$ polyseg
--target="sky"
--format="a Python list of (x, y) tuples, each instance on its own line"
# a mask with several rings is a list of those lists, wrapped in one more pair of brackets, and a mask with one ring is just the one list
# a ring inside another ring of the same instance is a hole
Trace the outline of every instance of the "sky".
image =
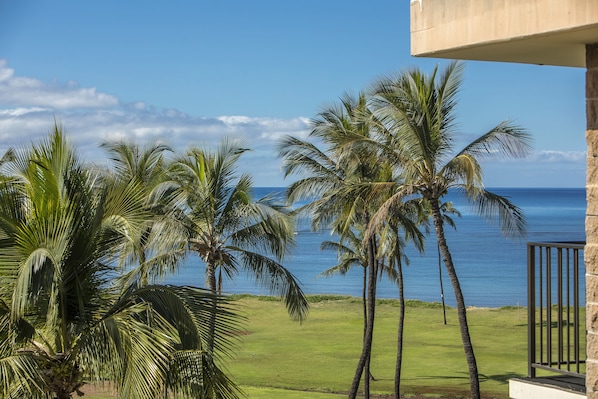
[[(445, 66), (449, 61), (410, 56), (409, 0), (354, 1), (350, 0), (305, 0), (300, 2), (273, 0), (172, 1), (60, 0), (0, 0), (0, 155), (9, 148), (28, 146), (46, 138), (55, 121), (59, 122), (87, 161), (103, 164), (108, 162), (100, 144), (123, 139), (143, 146), (161, 142), (180, 152), (192, 146), (215, 148), (224, 137), (243, 139), (252, 151), (242, 156), (238, 170), (252, 174), (255, 186), (274, 187), (287, 185), (292, 180), (284, 179), (276, 146), (285, 135), (307, 138), (310, 119), (324, 108), (339, 101), (345, 92), (354, 95), (369, 88), (377, 79), (414, 67), (429, 73), (436, 65)], [(460, 137), (469, 141), (506, 119), (528, 130), (533, 136), (533, 151), (525, 159), (484, 162), (486, 187), (585, 187), (585, 69), (574, 68), (467, 61), (457, 114)]]

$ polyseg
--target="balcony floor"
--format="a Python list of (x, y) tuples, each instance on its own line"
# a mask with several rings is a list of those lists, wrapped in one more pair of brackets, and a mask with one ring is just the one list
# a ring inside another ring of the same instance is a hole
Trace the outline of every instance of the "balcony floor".
[(524, 378), (514, 378), (509, 381), (510, 398), (515, 399), (530, 399), (534, 398), (543, 399), (577, 399), (586, 398), (585, 389), (585, 379), (581, 377), (565, 376), (552, 376), (550, 377)]

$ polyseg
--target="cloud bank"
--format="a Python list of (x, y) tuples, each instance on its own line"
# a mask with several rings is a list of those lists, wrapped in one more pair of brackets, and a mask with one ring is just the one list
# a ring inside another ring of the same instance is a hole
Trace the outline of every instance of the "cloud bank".
[(13, 70), (7, 67), (6, 61), (0, 60), (0, 153), (11, 147), (27, 146), (46, 137), (55, 120), (62, 125), (89, 162), (104, 162), (106, 155), (98, 146), (105, 141), (125, 140), (141, 144), (159, 142), (170, 146), (177, 151), (193, 146), (206, 146), (215, 147), (223, 137), (242, 138), (252, 151), (242, 157), (241, 170), (252, 172), (256, 185), (283, 185), (283, 178), (280, 172), (280, 161), (276, 155), (276, 142), (285, 135), (306, 137), (308, 129), (308, 118), (302, 117), (288, 119), (262, 118), (239, 116), (223, 116), (215, 118), (195, 117), (173, 109), (157, 109), (142, 102), (123, 104), (114, 96), (100, 92), (95, 88), (82, 88), (73, 82), (62, 84), (47, 84), (35, 79), (16, 76)]
[[(60, 123), (88, 161), (98, 163), (106, 162), (106, 154), (98, 147), (105, 141), (127, 140), (141, 145), (157, 142), (168, 145), (177, 151), (193, 146), (216, 146), (223, 137), (241, 138), (252, 150), (241, 159), (240, 170), (252, 174), (256, 186), (281, 186), (285, 184), (280, 168), (281, 160), (277, 158), (276, 143), (285, 135), (307, 138), (309, 118), (299, 117), (286, 119), (262, 117), (228, 116), (209, 118), (193, 116), (174, 109), (158, 109), (143, 102), (123, 103), (115, 96), (101, 92), (94, 88), (79, 87), (76, 82), (58, 83), (48, 83), (29, 77), (20, 77), (0, 58), (0, 154), (10, 147), (28, 146), (46, 137), (55, 120)], [(485, 163), (487, 186), (526, 186), (583, 187), (585, 176), (585, 151), (538, 150), (525, 159)]]

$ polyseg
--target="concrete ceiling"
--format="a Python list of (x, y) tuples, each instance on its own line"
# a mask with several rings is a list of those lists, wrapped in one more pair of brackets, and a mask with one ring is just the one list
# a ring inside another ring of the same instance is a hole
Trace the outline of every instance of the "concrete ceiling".
[(418, 57), (427, 57), (457, 59), (508, 62), (547, 65), (578, 67), (585, 67), (585, 43), (598, 43), (598, 25), (594, 25), (571, 30), (545, 33), (541, 35), (505, 40), (501, 40), (486, 42), (481, 42), (467, 46), (456, 47), (446, 50), (440, 50), (417, 54)]

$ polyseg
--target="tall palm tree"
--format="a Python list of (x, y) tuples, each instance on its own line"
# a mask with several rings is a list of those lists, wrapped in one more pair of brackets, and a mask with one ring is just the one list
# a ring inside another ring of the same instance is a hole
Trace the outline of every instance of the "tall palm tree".
[(188, 243), (190, 250), (196, 253), (205, 262), (207, 287), (213, 292), (218, 293), (222, 291), (223, 274), (231, 278), (243, 269), (255, 277), (256, 282), (264, 286), (272, 292), (282, 295), (290, 315), (297, 320), (305, 319), (308, 311), (308, 302), (297, 280), (281, 263), (285, 255), (294, 243), (294, 219), (286, 208), (278, 204), (274, 195), (254, 200), (252, 180), (248, 174), (238, 175), (236, 169), (238, 158), (248, 150), (233, 140), (223, 140), (215, 152), (194, 147), (173, 163), (170, 172), (173, 180), (178, 189), (178, 201), (189, 236)]
[[(401, 199), (406, 195), (419, 195), (429, 203), (434, 228), (441, 254), (455, 293), (462, 340), (469, 370), (471, 395), (475, 399), (480, 398), (478, 369), (468, 327), (465, 303), (456, 270), (445, 235), (441, 200), (451, 189), (464, 194), (480, 215), (488, 219), (493, 219), (497, 216), (504, 233), (511, 235), (522, 235), (525, 229), (525, 220), (520, 210), (505, 198), (487, 191), (483, 185), (481, 160), (496, 156), (515, 157), (524, 156), (529, 148), (530, 136), (522, 129), (506, 121), (497, 125), (459, 150), (455, 150), (456, 140), (455, 110), (458, 92), (462, 81), (462, 63), (452, 62), (440, 74), (437, 66), (429, 76), (416, 69), (403, 72), (394, 77), (385, 78), (376, 83), (372, 92), (372, 110), (385, 128), (380, 130), (388, 150), (386, 159), (393, 159), (402, 170), (404, 181), (388, 204)], [(383, 217), (385, 206), (378, 217)]]
[[(387, 216), (382, 225), (383, 233), (382, 232), (381, 253), (386, 255), (388, 264), (386, 267), (389, 278), (398, 285), (399, 313), (397, 332), (397, 350), (395, 366), (394, 391), (396, 397), (400, 398), (400, 392), (402, 368), (402, 359), (404, 344), (405, 302), (403, 264), (409, 265), (409, 260), (403, 251), (407, 241), (412, 242), (415, 248), (420, 252), (424, 252), (424, 236), (420, 229), (421, 225), (425, 223), (425, 207), (416, 199), (394, 202), (395, 206), (386, 210)], [(374, 217), (372, 223), (381, 223), (380, 219)], [(383, 198), (388, 198), (389, 193)], [(389, 186), (385, 184), (387, 191)]]
[[(281, 155), (284, 159), (285, 175), (297, 174), (302, 177), (287, 188), (289, 201), (310, 200), (301, 209), (312, 217), (313, 227), (331, 226), (341, 239), (337, 244), (326, 243), (327, 248), (333, 246), (341, 250), (342, 263), (332, 270), (343, 271), (352, 264), (362, 264), (364, 268), (364, 295), (367, 299), (367, 306), (364, 310), (364, 338), (362, 351), (348, 397), (356, 397), (362, 375), (370, 376), (370, 361), (375, 315), (376, 283), (388, 255), (380, 252), (379, 244), (381, 239), (378, 233), (385, 230), (378, 226), (371, 227), (373, 234), (356, 236), (357, 232), (368, 230), (371, 218), (383, 201), (385, 188), (392, 187), (393, 172), (388, 163), (378, 162), (377, 147), (371, 145), (371, 115), (367, 107), (365, 94), (361, 93), (357, 99), (345, 94), (340, 103), (326, 108), (313, 119), (310, 136), (317, 142), (323, 143), (324, 149), (313, 143), (288, 136), (279, 145)], [(364, 394), (369, 398), (369, 378), (364, 379)]]
[[(287, 196), (290, 202), (310, 200), (297, 211), (307, 213), (312, 219), (312, 227), (316, 229), (323, 227), (333, 226), (343, 242), (345, 234), (349, 237), (353, 228), (367, 225), (372, 210), (366, 199), (367, 190), (363, 183), (369, 181), (378, 169), (364, 151), (360, 153), (356, 151), (359, 145), (345, 146), (345, 141), (367, 138), (369, 130), (365, 117), (365, 97), (362, 93), (357, 99), (347, 95), (342, 98), (340, 103), (324, 109), (311, 122), (312, 129), (309, 135), (316, 141), (320, 141), (326, 147), (322, 150), (314, 143), (288, 136), (279, 143), (279, 154), (284, 160), (283, 166), (286, 176), (297, 173), (301, 178), (287, 187)], [(367, 303), (365, 328), (362, 350), (356, 369), (349, 396), (355, 397), (363, 374), (370, 376), (369, 364), (374, 328), (376, 282), (378, 274), (377, 245), (377, 237), (372, 235), (363, 245), (362, 253), (367, 254)], [(366, 398), (369, 397), (369, 379), (365, 378), (364, 390)], [(368, 146), (361, 149), (368, 150)]]
[[(59, 126), (55, 125), (48, 140), (28, 150), (16, 151), (14, 158), (3, 164), (0, 193), (0, 396), (68, 399), (86, 383), (112, 382), (123, 398), (167, 397), (171, 392), (185, 397), (236, 398), (239, 391), (218, 365), (224, 357), (230, 355), (234, 341), (230, 334), (239, 330), (238, 321), (227, 302), (211, 293), (190, 287), (152, 286), (124, 291), (115, 282), (116, 271), (113, 266), (120, 253), (143, 227), (147, 212), (143, 205), (143, 192), (134, 180), (128, 185), (112, 185), (81, 163)], [(216, 334), (208, 334), (205, 321), (216, 315)], [(218, 343), (207, 349), (206, 343), (209, 339)]]

